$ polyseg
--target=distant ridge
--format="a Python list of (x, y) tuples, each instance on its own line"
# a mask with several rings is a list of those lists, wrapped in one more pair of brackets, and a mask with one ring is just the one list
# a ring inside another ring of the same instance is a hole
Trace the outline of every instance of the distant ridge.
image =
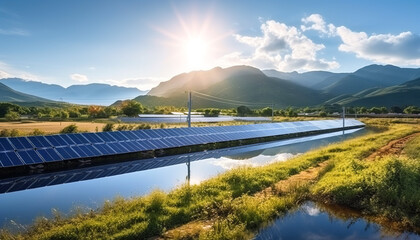
[(22, 93), (18, 91), (14, 90), (7, 86), (1, 83), (0, 84), (0, 102), (4, 102), (21, 103), (25, 102), (28, 103), (41, 103), (39, 104), (48, 103), (54, 103), (54, 101), (47, 99), (38, 97), (28, 94)]
[(343, 97), (334, 102), (342, 105), (351, 106), (363, 106), (367, 107), (380, 106), (390, 107), (395, 106), (407, 106), (411, 105), (420, 106), (420, 78), (410, 81), (404, 83), (399, 85), (383, 88), (376, 88), (365, 90), (354, 95), (350, 96)]
[(120, 99), (131, 99), (139, 95), (147, 94), (147, 91), (142, 91), (136, 88), (130, 88), (97, 83), (82, 85), (73, 85), (66, 88), (55, 84), (50, 84), (34, 81), (29, 81), (18, 78), (7, 78), (3, 79), (0, 79), (0, 82), (15, 90), (25, 93), (41, 97), (58, 101), (62, 101), (79, 104), (109, 105)]

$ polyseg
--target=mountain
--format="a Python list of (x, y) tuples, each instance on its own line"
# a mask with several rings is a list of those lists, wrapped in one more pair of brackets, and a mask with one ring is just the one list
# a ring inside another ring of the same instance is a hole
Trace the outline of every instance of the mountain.
[(321, 89), (324, 87), (321, 83), (328, 79), (337, 79), (341, 77), (347, 73), (335, 73), (324, 71), (312, 71), (301, 73), (295, 72), (297, 71), (291, 72), (282, 72), (274, 70), (263, 70), (263, 73), (270, 77), (274, 77), (282, 79), (291, 81), (297, 84), (307, 87), (317, 89)]
[[(309, 106), (319, 104), (332, 97), (331, 96), (309, 88), (301, 86), (290, 81), (267, 76), (259, 69), (248, 66), (235, 66), (224, 69), (219, 67), (206, 71), (195, 71), (178, 75), (152, 89), (146, 96), (140, 96), (134, 99), (148, 106), (167, 105), (186, 106), (187, 96), (186, 91), (190, 90), (193, 91), (193, 108), (206, 107), (234, 108), (240, 105), (246, 105), (250, 107), (263, 107), (270, 106), (273, 102), (276, 107), (299, 106)], [(205, 96), (210, 95), (215, 97)]]
[(40, 105), (43, 103), (54, 103), (54, 101), (42, 98), (16, 91), (9, 87), (1, 83), (0, 84), (0, 102), (4, 102), (23, 103), (23, 102), (30, 103), (40, 103)]
[(389, 65), (371, 65), (364, 67), (351, 74), (345, 75), (330, 85), (323, 89), (328, 93), (336, 95), (347, 94), (354, 94), (367, 89), (374, 88), (382, 88), (402, 84), (417, 77), (420, 77), (420, 68), (415, 69), (413, 68), (400, 68), (395, 66)]
[(375, 88), (362, 91), (356, 94), (338, 99), (334, 102), (342, 105), (353, 106), (363, 106), (367, 107), (380, 106), (390, 107), (395, 106), (402, 106), (415, 105), (420, 107), (420, 78), (409, 81), (399, 85), (383, 88)]
[(50, 84), (34, 81), (29, 81), (18, 78), (8, 78), (4, 79), (0, 79), (0, 82), (15, 90), (25, 93), (45, 98), (79, 104), (87, 104), (108, 105), (120, 99), (130, 99), (140, 95), (146, 94), (146, 91), (142, 91), (135, 88), (129, 88), (116, 86), (112, 86), (107, 84), (101, 84), (73, 85), (66, 88), (55, 84)]

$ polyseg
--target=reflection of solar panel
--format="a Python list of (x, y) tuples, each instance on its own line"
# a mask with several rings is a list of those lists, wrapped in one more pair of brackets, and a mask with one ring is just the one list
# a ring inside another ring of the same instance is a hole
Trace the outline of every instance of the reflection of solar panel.
[[(239, 140), (308, 132), (335, 129), (340, 129), (342, 126), (342, 120), (324, 120), (320, 121), (309, 121), (276, 123), (241, 125), (233, 126), (211, 127), (178, 128), (168, 129), (154, 129), (130, 131), (65, 134), (46, 136), (16, 137), (4, 138), (0, 138), (0, 168), (12, 167), (26, 165), (31, 165), (64, 160), (81, 159), (119, 154), (123, 154), (144, 151), (196, 145), (228, 141)], [(345, 127), (360, 127), (364, 124), (356, 120), (347, 119), (345, 123)]]

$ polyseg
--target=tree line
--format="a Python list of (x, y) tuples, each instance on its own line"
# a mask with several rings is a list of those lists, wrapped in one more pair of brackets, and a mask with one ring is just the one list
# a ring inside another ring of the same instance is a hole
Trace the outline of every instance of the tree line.
[[(72, 105), (60, 107), (27, 107), (9, 103), (0, 103), (0, 118), (4, 118), (8, 121), (18, 120), (24, 117), (32, 119), (47, 120), (84, 119), (107, 118), (117, 116), (122, 116), (135, 117), (141, 114), (169, 114), (172, 112), (187, 112), (186, 108), (179, 108), (171, 106), (160, 106), (151, 108), (147, 107), (136, 101), (132, 100), (126, 100), (114, 106), (102, 106), (92, 105), (88, 106), (78, 105)], [(195, 109), (194, 111), (202, 114), (207, 117), (217, 117), (219, 114), (245, 117), (246, 116), (277, 116), (294, 117), (300, 115), (310, 115), (325, 116), (336, 113), (341, 113), (342, 107), (336, 103), (331, 105), (325, 105), (317, 107), (306, 107), (296, 108), (290, 107), (283, 109), (273, 109), (268, 107), (257, 109), (252, 109), (246, 106), (240, 106), (236, 108), (228, 109), (207, 108)], [(420, 114), (420, 108), (416, 106), (408, 106), (402, 107), (398, 106), (394, 106), (390, 108), (382, 107), (346, 107), (346, 113), (351, 114), (378, 114), (395, 113), (416, 114)]]

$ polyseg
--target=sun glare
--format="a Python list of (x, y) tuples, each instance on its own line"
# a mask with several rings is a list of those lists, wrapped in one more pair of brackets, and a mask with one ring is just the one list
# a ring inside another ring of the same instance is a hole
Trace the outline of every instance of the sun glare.
[(211, 68), (215, 66), (215, 59), (217, 59), (224, 50), (223, 39), (231, 35), (231, 31), (225, 31), (220, 25), (219, 21), (213, 18), (213, 14), (211, 11), (199, 17), (195, 14), (191, 17), (181, 15), (175, 10), (178, 21), (178, 23), (172, 23), (173, 25), (168, 29), (157, 27), (154, 28), (167, 37), (160, 40), (167, 48), (167, 59), (171, 60), (172, 67), (176, 67), (179, 71), (186, 71), (203, 70)]
[(199, 68), (203, 66), (206, 62), (207, 61), (206, 56), (209, 44), (206, 41), (199, 37), (195, 37), (188, 39), (185, 43), (184, 49), (186, 58), (187, 58), (188, 66), (190, 68)]

